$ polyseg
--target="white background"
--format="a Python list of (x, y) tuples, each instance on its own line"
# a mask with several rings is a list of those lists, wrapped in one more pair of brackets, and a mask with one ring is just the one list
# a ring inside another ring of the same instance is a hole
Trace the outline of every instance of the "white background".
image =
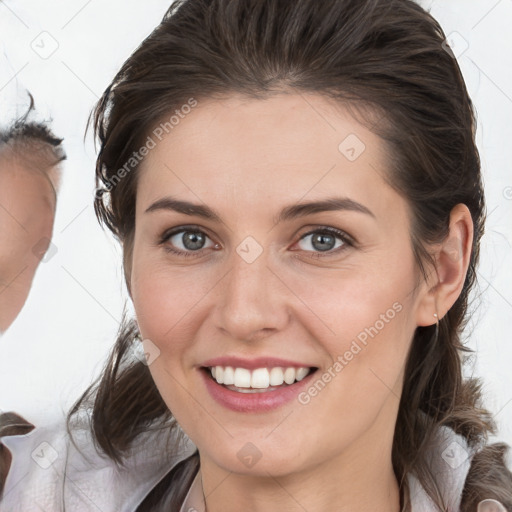
[[(53, 238), (56, 254), (39, 268), (26, 306), (13, 325), (0, 341), (0, 410), (16, 410), (37, 425), (63, 413), (99, 372), (113, 342), (127, 295), (122, 280), (121, 253), (109, 234), (99, 228), (93, 210), (95, 150), (90, 135), (84, 140), (84, 130), (91, 109), (122, 63), (159, 22), (170, 0), (123, 1), (119, 0), (62, 0), (56, 1), (4, 0), (0, 5), (0, 122), (11, 120), (26, 109), (27, 89), (34, 95), (40, 120), (53, 118), (52, 128), (57, 135), (65, 138), (65, 148), (68, 155), (58, 205)], [(512, 0), (440, 0), (422, 2), (439, 21), (453, 46), (478, 113), (478, 143), (481, 155), (488, 205), (487, 229), (483, 241), (479, 288), (475, 295), (478, 305), (468, 327), (469, 346), (477, 351), (476, 360), (466, 373), (483, 377), (486, 405), (495, 413), (500, 429), (499, 438), (512, 445), (512, 342), (510, 334), (512, 323), (512, 172), (512, 58)], [(56, 48), (53, 55), (41, 57), (34, 49), (43, 45), (47, 50)]]

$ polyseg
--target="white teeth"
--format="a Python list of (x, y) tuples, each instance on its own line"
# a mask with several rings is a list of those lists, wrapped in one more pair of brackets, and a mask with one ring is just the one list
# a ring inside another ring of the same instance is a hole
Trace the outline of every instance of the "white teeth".
[(295, 368), (289, 367), (291, 368), (287, 368), (284, 373), (284, 380), (286, 384), (293, 384), (293, 383), (295, 380), (296, 371)]
[(243, 368), (236, 368), (234, 371), (234, 386), (243, 388), (247, 388), (251, 387), (251, 371), (247, 369)]
[(265, 368), (261, 368), (253, 371), (251, 378), (251, 387), (253, 388), (264, 389), (269, 387), (270, 381), (269, 371)]
[(223, 380), (223, 384), (228, 385), (233, 385), (235, 381), (234, 378), (234, 369), (231, 367), (227, 367), (224, 369)]
[(270, 387), (276, 387), (285, 384), (290, 385), (297, 381), (301, 381), (310, 373), (310, 369), (307, 367), (296, 368), (292, 367), (284, 368), (280, 367), (266, 368), (259, 368), (252, 371), (244, 368), (238, 368), (217, 366), (210, 368), (211, 375), (218, 383), (239, 388), (266, 389)]
[(309, 373), (309, 368), (305, 368), (301, 367), (303, 368), (299, 368), (296, 373), (296, 380), (299, 381), (303, 380)]
[(283, 369), (279, 367), (275, 367), (271, 369), (270, 374), (270, 385), (273, 386), (279, 386), (283, 384), (284, 382), (284, 376)]

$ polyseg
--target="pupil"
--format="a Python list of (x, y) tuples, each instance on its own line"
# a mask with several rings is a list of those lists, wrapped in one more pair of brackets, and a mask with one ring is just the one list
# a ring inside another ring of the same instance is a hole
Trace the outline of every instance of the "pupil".
[[(332, 249), (334, 246), (335, 240), (332, 235), (324, 234), (313, 235), (312, 241), (313, 245), (317, 250), (322, 251), (326, 251)], [(327, 246), (326, 248), (325, 243)]]
[(204, 243), (204, 237), (199, 233), (188, 232), (183, 235), (182, 240), (185, 247), (190, 250), (200, 249)]

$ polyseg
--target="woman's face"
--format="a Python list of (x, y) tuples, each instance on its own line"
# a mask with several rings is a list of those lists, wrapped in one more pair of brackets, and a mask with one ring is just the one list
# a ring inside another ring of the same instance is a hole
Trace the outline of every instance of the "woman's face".
[[(408, 210), (405, 200), (386, 183), (386, 155), (381, 140), (326, 98), (316, 95), (281, 95), (263, 101), (234, 96), (224, 100), (200, 102), (156, 143), (141, 165), (137, 192), (136, 223), (131, 278), (131, 292), (151, 372), (162, 397), (186, 433), (199, 448), (201, 459), (229, 471), (240, 473), (284, 475), (358, 453), (353, 462), (369, 461), (377, 446), (386, 458), (390, 453), (406, 357), (415, 328), (424, 286), (418, 287), (418, 274), (412, 251)], [(210, 367), (217, 366), (216, 375), (236, 380), (237, 389), (212, 381)], [(317, 368), (297, 383), (278, 385), (280, 379), (302, 378), (305, 372), (285, 368)], [(319, 202), (319, 207), (300, 206)]]

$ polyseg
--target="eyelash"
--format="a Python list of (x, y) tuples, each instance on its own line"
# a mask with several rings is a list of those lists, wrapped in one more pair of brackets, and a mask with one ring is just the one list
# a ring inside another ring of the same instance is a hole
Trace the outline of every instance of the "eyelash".
[[(324, 226), (305, 233), (300, 237), (299, 241), (313, 234), (326, 234), (333, 235), (343, 242), (342, 246), (332, 250), (322, 252), (304, 251), (311, 254), (310, 256), (317, 259), (330, 256), (341, 253), (349, 247), (354, 247), (355, 243), (349, 235), (338, 229)], [(170, 247), (169, 245), (165, 245), (172, 236), (180, 233), (189, 232), (203, 234), (209, 238), (207, 234), (203, 231), (194, 227), (181, 226), (181, 227), (164, 232), (158, 244), (164, 246), (165, 251), (181, 257), (195, 257), (203, 251), (203, 249), (196, 251), (184, 251)]]

